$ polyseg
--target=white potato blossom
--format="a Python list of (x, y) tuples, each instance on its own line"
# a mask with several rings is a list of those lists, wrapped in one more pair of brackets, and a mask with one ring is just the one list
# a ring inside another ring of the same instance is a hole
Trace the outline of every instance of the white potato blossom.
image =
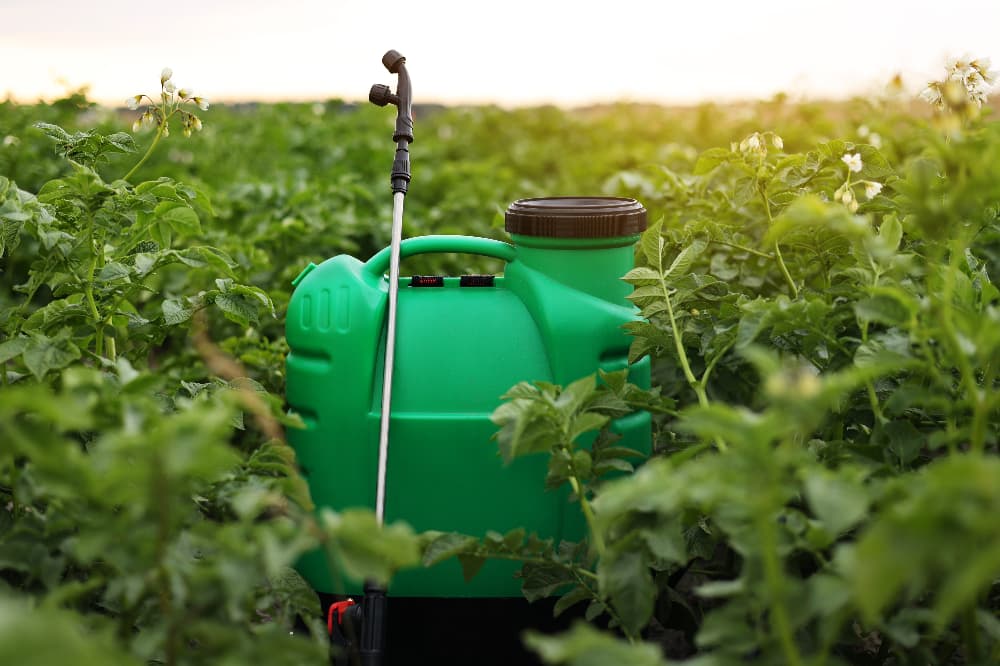
[(850, 172), (858, 173), (862, 170), (863, 166), (861, 157), (859, 153), (845, 153), (841, 159), (847, 166)]
[(193, 90), (189, 88), (182, 88), (178, 90), (178, 96), (182, 99), (187, 99), (193, 96)]
[(162, 69), (161, 74), (160, 81), (161, 79), (161, 85), (172, 78), (173, 73), (171, 68), (167, 67)]
[(870, 200), (872, 199), (880, 193), (883, 187), (884, 186), (880, 183), (872, 181), (864, 181), (865, 192), (866, 198)]
[(171, 79), (163, 83), (163, 89), (166, 93), (171, 94), (176, 91), (176, 86)]
[(135, 95), (130, 97), (126, 101), (126, 107), (130, 110), (137, 110), (142, 97), (142, 95)]
[(881, 136), (877, 133), (872, 132), (868, 137), (868, 143), (876, 148), (882, 148), (882, 140)]
[(775, 134), (772, 138), (772, 142), (775, 148), (779, 150), (783, 150), (783, 141), (781, 137)]
[(965, 102), (972, 102), (979, 108), (987, 101), (990, 89), (997, 80), (998, 73), (990, 69), (991, 63), (990, 58), (980, 58), (972, 59), (967, 56), (950, 59), (946, 65), (947, 74), (943, 81), (931, 81), (920, 94), (921, 98), (940, 109), (947, 107), (958, 108)]
[(10, 146), (17, 145), (20, 141), (17, 136), (11, 135), (6, 135), (2, 142), (3, 146)]
[(200, 110), (204, 111), (208, 110), (209, 106), (210, 106), (209, 102), (206, 98), (202, 97), (195, 97), (191, 99), (193, 99), (194, 103), (198, 106)]

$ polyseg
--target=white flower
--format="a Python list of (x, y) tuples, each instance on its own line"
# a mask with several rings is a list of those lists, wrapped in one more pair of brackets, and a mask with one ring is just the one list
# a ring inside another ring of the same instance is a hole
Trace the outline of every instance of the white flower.
[(880, 193), (883, 187), (884, 186), (880, 183), (872, 181), (865, 181), (864, 185), (866, 198), (870, 200), (872, 199)]
[(750, 150), (757, 150), (761, 147), (761, 143), (759, 138), (756, 133), (747, 138), (747, 145)]
[(867, 125), (860, 125), (857, 131), (858, 135), (863, 138), (868, 136), (870, 134), (870, 130)]
[(172, 78), (173, 73), (171, 68), (166, 67), (161, 70), (161, 85)]
[(868, 142), (873, 146), (877, 148), (882, 148), (882, 140), (881, 136), (877, 133), (872, 132), (868, 137)]
[(133, 122), (132, 127), (132, 132), (138, 132), (142, 128), (144, 123), (143, 121), (143, 117), (140, 117)]
[(854, 172), (856, 173), (861, 171), (863, 167), (862, 159), (859, 153), (845, 153), (841, 159), (847, 165), (850, 172)]
[(207, 111), (210, 105), (207, 99), (202, 97), (194, 97), (193, 100), (199, 108), (203, 111)]
[(163, 83), (163, 89), (166, 93), (171, 94), (176, 91), (176, 87), (172, 80), (168, 80)]
[(193, 96), (193, 90), (189, 88), (181, 88), (178, 92), (178, 96), (182, 99), (187, 99)]
[(774, 134), (772, 138), (772, 142), (775, 148), (779, 150), (783, 150), (783, 141), (781, 137), (775, 134)]
[(16, 145), (20, 142), (17, 136), (11, 135), (6, 135), (1, 143), (5, 146), (11, 146)]
[(919, 94), (920, 98), (933, 105), (940, 107), (943, 102), (940, 82), (932, 82)]
[(970, 62), (970, 67), (976, 70), (985, 83), (992, 85), (995, 81), (998, 75), (998, 71), (990, 70), (991, 64), (991, 59), (987, 57), (988, 58), (979, 58), (975, 59)]
[(126, 107), (131, 110), (137, 110), (142, 97), (142, 95), (135, 95), (130, 97), (126, 101)]

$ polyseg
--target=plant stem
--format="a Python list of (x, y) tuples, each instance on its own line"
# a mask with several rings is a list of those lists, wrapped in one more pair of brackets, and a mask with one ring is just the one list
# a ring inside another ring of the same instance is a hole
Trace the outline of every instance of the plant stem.
[(569, 480), (570, 484), (580, 503), (581, 509), (591, 534), (593, 544), (598, 556), (603, 556), (605, 552), (605, 545), (602, 536), (596, 526), (596, 520), (589, 502), (586, 498), (578, 478), (574, 475), (570, 475)]
[(773, 614), (774, 623), (785, 658), (786, 663), (792, 666), (801, 666), (802, 659), (795, 644), (789, 614), (782, 598), (783, 590), (781, 565), (777, 553), (777, 541), (773, 525), (767, 515), (759, 515), (757, 519), (762, 541), (762, 550), (765, 578), (771, 599), (771, 610)]
[[(791, 276), (783, 259), (778, 242), (774, 242), (774, 253), (778, 266), (782, 273), (792, 292), (793, 299), (798, 298), (798, 289)], [(766, 192), (762, 184), (758, 181), (757, 188), (763, 202), (765, 211), (768, 221), (769, 229), (773, 224), (773, 218)]]
[[(700, 382), (695, 376), (692, 370), (684, 348), (681, 333), (676, 321), (668, 288), (663, 277), (662, 264), (662, 259), (659, 268), (660, 279), (659, 280), (664, 299), (667, 306), (667, 311), (678, 357), (682, 370), (689, 385), (695, 393), (701, 407), (709, 407), (709, 402), (705, 386), (707, 382), (707, 375), (712, 368), (707, 369), (704, 381)], [(727, 447), (726, 443), (720, 438), (716, 437), (714, 441), (719, 451), (725, 451)]]
[[(953, 318), (954, 278), (955, 272), (960, 270), (961, 245), (959, 241), (954, 241), (949, 250), (949, 260), (945, 269), (945, 280), (941, 297), (941, 324), (946, 336), (948, 347), (959, 370), (959, 377), (973, 411), (973, 431), (970, 435), (970, 447), (973, 452), (981, 453), (985, 444), (985, 395), (980, 395), (981, 391), (975, 377), (975, 371), (962, 348), (955, 330)], [(977, 425), (977, 417), (983, 422)]]
[(978, 638), (977, 622), (975, 617), (976, 605), (971, 604), (961, 612), (961, 620), (960, 631), (965, 649), (965, 659), (970, 663), (979, 663), (982, 657), (980, 644)]
[(122, 179), (128, 181), (133, 175), (148, 159), (158, 144), (161, 138), (168, 119), (164, 119), (163, 123), (158, 126), (157, 131), (152, 142), (143, 156)]
[(89, 242), (91, 246), (92, 259), (88, 269), (84, 289), (85, 295), (95, 327), (95, 352), (98, 357), (103, 356), (103, 324), (93, 293), (94, 276), (99, 259), (103, 254), (103, 244), (97, 242), (94, 222), (92, 214), (89, 220)]
[(774, 255), (745, 246), (739, 244), (713, 239), (708, 241), (713, 244), (721, 245), (744, 251), (753, 255), (768, 259), (774, 259)]

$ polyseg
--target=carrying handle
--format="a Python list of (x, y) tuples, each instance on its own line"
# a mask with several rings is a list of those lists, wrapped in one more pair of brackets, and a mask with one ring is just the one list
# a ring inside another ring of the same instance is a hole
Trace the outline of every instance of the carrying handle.
[[(439, 253), (448, 252), (481, 255), (500, 259), (506, 262), (512, 262), (516, 256), (516, 247), (507, 243), (487, 238), (456, 235), (429, 235), (403, 240), (400, 246), (400, 257), (405, 258), (416, 254)], [(366, 272), (374, 276), (382, 276), (390, 265), (390, 248), (384, 248), (369, 259), (363, 267)]]

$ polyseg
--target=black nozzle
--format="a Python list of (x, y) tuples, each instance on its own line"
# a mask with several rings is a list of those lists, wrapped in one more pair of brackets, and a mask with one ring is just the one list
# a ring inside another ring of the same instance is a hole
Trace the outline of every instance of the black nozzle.
[(389, 103), (395, 105), (399, 105), (399, 97), (391, 92), (390, 87), (382, 84), (375, 84), (370, 88), (369, 101), (374, 104), (381, 107), (385, 106)]
[(395, 50), (388, 50), (382, 58), (382, 63), (390, 73), (398, 73), (397, 69), (400, 65), (405, 63), (405, 57)]
[(394, 95), (388, 86), (376, 84), (371, 87), (368, 100), (379, 106), (385, 106), (390, 103), (397, 107), (397, 115), (393, 139), (398, 145), (391, 175), (391, 186), (394, 193), (406, 193), (410, 179), (410, 168), (408, 146), (413, 141), (412, 96), (411, 84), (405, 64), (405, 58), (394, 49), (383, 54), (382, 63), (390, 72), (398, 75), (397, 90)]

